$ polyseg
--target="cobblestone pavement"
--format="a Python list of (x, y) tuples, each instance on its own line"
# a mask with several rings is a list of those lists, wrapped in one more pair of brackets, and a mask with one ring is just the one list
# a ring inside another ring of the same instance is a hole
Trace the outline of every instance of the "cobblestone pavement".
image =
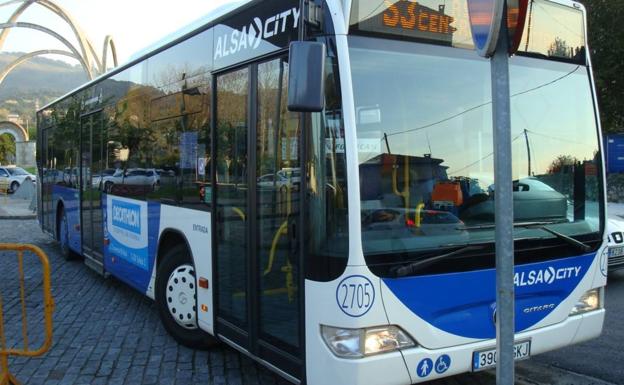
[[(0, 220), (0, 242), (25, 242), (35, 244), (48, 253), (52, 267), (52, 282), (56, 308), (54, 315), (54, 342), (52, 350), (41, 358), (14, 358), (10, 360), (10, 369), (22, 383), (30, 385), (85, 384), (216, 384), (285, 384), (287, 383), (227, 346), (208, 351), (194, 351), (178, 345), (165, 331), (161, 325), (153, 302), (114, 278), (105, 279), (92, 272), (79, 261), (67, 262), (60, 257), (56, 244), (40, 230), (34, 220)], [(18, 347), (22, 340), (21, 315), (16, 257), (0, 252), (0, 292), (3, 296), (8, 343)], [(27, 256), (25, 262), (28, 312), (30, 324), (29, 340), (32, 347), (37, 347), (43, 340), (41, 286), (41, 272), (34, 256)], [(492, 374), (468, 374), (430, 383), (434, 385), (494, 385)]]

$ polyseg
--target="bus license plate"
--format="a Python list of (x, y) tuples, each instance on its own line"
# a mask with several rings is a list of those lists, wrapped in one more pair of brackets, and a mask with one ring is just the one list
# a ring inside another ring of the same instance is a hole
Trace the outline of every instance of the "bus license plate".
[[(497, 352), (495, 348), (490, 350), (475, 352), (473, 354), (473, 371), (479, 371), (491, 368), (496, 366), (497, 360)], [(520, 360), (529, 358), (530, 354), (530, 349), (531, 345), (529, 340), (524, 342), (516, 343), (514, 347), (514, 360)]]
[(624, 246), (620, 246), (616, 247), (609, 247), (609, 256), (612, 257), (619, 256), (623, 254), (624, 254)]

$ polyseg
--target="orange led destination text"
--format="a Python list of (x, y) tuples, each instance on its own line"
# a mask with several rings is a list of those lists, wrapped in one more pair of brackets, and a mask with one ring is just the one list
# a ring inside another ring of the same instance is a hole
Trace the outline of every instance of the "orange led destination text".
[(393, 4), (387, 0), (383, 0), (387, 7), (383, 14), (383, 24), (388, 27), (408, 29), (441, 34), (451, 34), (457, 30), (450, 25), (454, 22), (454, 18), (426, 7), (422, 6), (415, 2), (401, 0)]

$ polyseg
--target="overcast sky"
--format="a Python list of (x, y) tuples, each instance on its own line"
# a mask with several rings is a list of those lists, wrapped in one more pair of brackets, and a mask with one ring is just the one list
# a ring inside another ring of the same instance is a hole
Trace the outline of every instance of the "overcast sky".
[[(125, 62), (131, 55), (154, 42), (200, 18), (212, 10), (227, 3), (236, 2), (233, 0), (52, 0), (71, 14), (90, 38), (97, 52), (101, 54), (105, 35), (112, 35), (116, 43), (120, 63)], [(41, 32), (25, 29), (13, 29), (1, 51), (27, 52), (43, 49), (64, 49), (63, 44)], [(75, 43), (71, 29), (58, 17), (41, 6), (36, 4), (30, 7), (18, 21), (40, 24), (54, 30)], [(23, 1), (16, 0), (0, 0), (0, 17), (4, 23)]]

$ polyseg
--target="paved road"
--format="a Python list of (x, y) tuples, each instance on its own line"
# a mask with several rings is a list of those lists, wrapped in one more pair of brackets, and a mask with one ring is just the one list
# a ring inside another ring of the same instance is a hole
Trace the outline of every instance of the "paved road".
[[(275, 375), (228, 347), (219, 348), (208, 352), (191, 350), (178, 345), (165, 331), (161, 325), (153, 302), (114, 278), (104, 279), (92, 272), (79, 261), (65, 262), (59, 254), (58, 247), (48, 236), (43, 234), (33, 220), (6, 220), (0, 220), (0, 242), (28, 242), (39, 246), (49, 255), (52, 267), (53, 293), (56, 302), (54, 346), (52, 350), (42, 358), (30, 359), (11, 359), (10, 369), (22, 383), (30, 385), (90, 384), (133, 385), (169, 384), (188, 385), (288, 384)], [(29, 335), (31, 346), (38, 346), (43, 338), (41, 311), (40, 274), (35, 257), (26, 257), (26, 285), (28, 289), (28, 311), (31, 322)], [(9, 343), (15, 346), (21, 339), (21, 309), (19, 305), (17, 283), (3, 278), (0, 282), (0, 292), (3, 296)], [(432, 385), (494, 385), (492, 376), (485, 374), (469, 374), (448, 380), (433, 382)], [(18, 277), (17, 264), (6, 262), (15, 258), (0, 252), (0, 277)]]
[[(54, 346), (44, 358), (11, 360), (11, 369), (23, 383), (31, 385), (84, 384), (205, 384), (287, 384), (270, 372), (229, 348), (223, 347), (207, 352), (195, 351), (179, 346), (167, 334), (161, 326), (154, 303), (116, 279), (104, 279), (92, 272), (79, 261), (66, 262), (60, 257), (57, 246), (48, 236), (41, 233), (34, 220), (0, 220), (0, 242), (26, 242), (36, 244), (49, 254), (52, 266), (53, 292), (56, 301)], [(20, 309), (16, 283), (3, 277), (17, 277), (17, 264), (6, 262), (11, 259), (5, 254), (0, 253), (0, 291), (3, 297), (9, 343), (15, 345), (21, 338)], [(40, 273), (33, 257), (26, 259), (26, 279), (28, 290), (28, 312), (32, 321), (29, 335), (31, 346), (37, 346), (42, 341), (41, 318)], [(594, 371), (601, 378), (606, 378), (601, 370), (617, 375), (609, 363), (623, 362), (621, 351), (616, 351), (617, 341), (624, 341), (622, 334), (610, 334), (618, 320), (622, 325), (622, 315), (612, 314), (608, 320), (608, 330), (602, 339), (607, 339), (611, 350), (602, 350), (603, 342), (590, 342), (591, 349), (596, 349), (594, 361), (604, 362)], [(560, 376), (554, 379), (548, 367), (538, 367), (530, 361), (522, 365), (527, 369), (523, 373), (526, 378), (518, 380), (518, 384), (586, 385), (597, 384), (592, 380)], [(434, 385), (493, 385), (495, 381), (490, 373), (470, 374), (430, 383)], [(560, 359), (561, 353), (555, 353), (535, 360)], [(608, 294), (609, 305), (614, 306), (615, 289)], [(524, 380), (528, 378), (547, 378), (539, 382)], [(620, 277), (619, 287), (624, 290), (624, 277)], [(540, 377), (538, 371), (551, 376)], [(565, 350), (584, 349), (588, 347), (578, 347)], [(573, 361), (567, 365), (576, 368)]]
[(615, 272), (609, 276), (606, 298), (607, 315), (602, 336), (598, 339), (533, 358), (532, 361), (554, 366), (566, 370), (601, 379), (616, 384), (624, 384), (624, 271)]

